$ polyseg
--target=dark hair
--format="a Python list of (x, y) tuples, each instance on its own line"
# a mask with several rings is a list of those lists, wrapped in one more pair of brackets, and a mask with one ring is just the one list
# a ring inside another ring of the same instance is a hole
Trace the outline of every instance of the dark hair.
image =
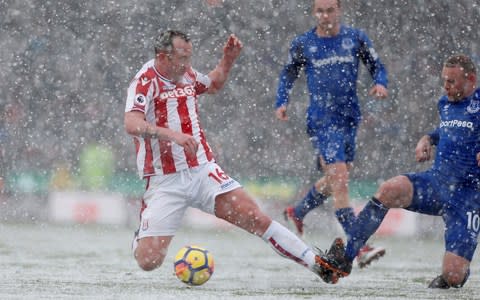
[(168, 52), (172, 51), (173, 47), (173, 40), (176, 36), (182, 39), (187, 42), (190, 42), (190, 39), (186, 33), (176, 30), (172, 30), (168, 29), (160, 33), (158, 37), (156, 38), (154, 42), (154, 46), (155, 54), (157, 54), (160, 52)]
[(453, 55), (448, 58), (447, 59), (444, 64), (444, 67), (459, 67), (463, 69), (466, 75), (471, 73), (476, 74), (476, 68), (474, 63), (471, 58), (466, 55), (462, 54), (457, 54), (459, 55)]

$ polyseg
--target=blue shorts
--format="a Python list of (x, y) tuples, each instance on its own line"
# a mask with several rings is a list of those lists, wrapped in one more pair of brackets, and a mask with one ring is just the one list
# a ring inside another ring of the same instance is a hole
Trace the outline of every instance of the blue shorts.
[(330, 164), (338, 162), (353, 162), (355, 157), (355, 145), (358, 126), (354, 125), (345, 126), (335, 125), (331, 125), (329, 126), (317, 127), (313, 128), (309, 127), (307, 130), (314, 149), (317, 155), (321, 155), (327, 164)]
[(446, 251), (451, 252), (464, 258), (471, 261), (475, 251), (480, 227), (480, 190), (471, 187), (459, 186), (449, 186), (439, 179), (435, 172), (430, 170), (425, 172), (404, 174), (409, 178), (413, 185), (413, 197), (412, 204), (405, 209), (412, 211), (430, 215), (442, 216), (445, 224), (445, 232), (444, 234)]

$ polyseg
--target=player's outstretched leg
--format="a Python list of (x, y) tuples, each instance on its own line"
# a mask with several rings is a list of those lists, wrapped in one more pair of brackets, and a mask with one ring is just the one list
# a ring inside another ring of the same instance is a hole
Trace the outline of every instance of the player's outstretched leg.
[(315, 268), (320, 277), (327, 283), (336, 284), (340, 278), (348, 276), (350, 274), (352, 267), (352, 263), (345, 258), (345, 246), (343, 240), (340, 238), (336, 238), (332, 244), (328, 252), (324, 253), (321, 252), (316, 256), (315, 263), (316, 261)]
[(303, 242), (298, 236), (279, 223), (273, 220), (261, 211), (257, 204), (253, 200), (243, 189), (237, 189), (217, 196), (216, 201), (216, 216), (225, 220), (251, 233), (259, 236), (268, 244), (273, 248), (276, 253), (297, 263), (307, 268), (320, 276), (325, 282), (328, 271), (324, 274), (319, 270), (316, 262), (319, 258), (310, 247)]
[(385, 254), (385, 249), (378, 247), (371, 249), (365, 253), (361, 252), (362, 248), (365, 249), (366, 242), (370, 237), (377, 230), (388, 211), (388, 208), (383, 205), (377, 198), (373, 197), (372, 198), (358, 215), (355, 222), (354, 226), (352, 226), (350, 234), (348, 236), (348, 241), (345, 253), (346, 260), (352, 262), (356, 257), (360, 267), (364, 267), (376, 259), (377, 259)]

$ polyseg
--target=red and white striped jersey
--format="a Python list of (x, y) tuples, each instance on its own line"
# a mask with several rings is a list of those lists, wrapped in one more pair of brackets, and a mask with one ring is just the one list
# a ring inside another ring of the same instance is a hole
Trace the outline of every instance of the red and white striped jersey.
[(163, 127), (187, 134), (192, 135), (199, 144), (198, 152), (194, 155), (188, 155), (181, 146), (172, 141), (138, 137), (134, 137), (136, 152), (136, 159), (139, 176), (143, 178), (154, 175), (170, 174), (185, 169), (194, 167), (214, 159), (212, 151), (206, 140), (204, 132), (199, 120), (198, 111), (197, 95), (201, 94), (208, 90), (211, 83), (210, 77), (191, 68), (178, 83), (174, 83), (160, 75), (154, 67), (154, 60), (151, 60), (144, 65), (131, 82), (127, 92), (126, 111), (139, 111), (144, 113), (146, 121), (159, 127)]

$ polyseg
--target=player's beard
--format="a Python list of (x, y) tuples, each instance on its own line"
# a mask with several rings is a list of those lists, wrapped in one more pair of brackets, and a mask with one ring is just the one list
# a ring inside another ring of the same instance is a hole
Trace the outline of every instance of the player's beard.
[(178, 82), (182, 79), (186, 72), (186, 69), (184, 68), (179, 68), (181, 69), (176, 69), (172, 72), (172, 76), (171, 80), (174, 82)]
[(452, 102), (458, 102), (462, 100), (465, 96), (463, 91), (457, 91), (453, 93), (448, 93), (447, 96), (449, 101)]

